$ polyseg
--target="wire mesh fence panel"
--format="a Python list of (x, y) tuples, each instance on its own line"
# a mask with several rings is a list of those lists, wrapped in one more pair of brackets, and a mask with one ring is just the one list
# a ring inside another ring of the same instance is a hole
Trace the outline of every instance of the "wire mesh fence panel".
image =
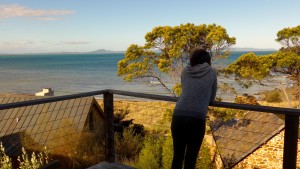
[[(0, 110), (0, 113), (3, 117), (0, 123), (0, 140), (2, 143), (5, 150), (5, 153), (12, 157), (22, 156), (22, 147), (26, 149), (27, 152), (43, 152), (45, 147), (46, 147), (52, 157), (66, 163), (62, 165), (68, 169), (71, 164), (77, 167), (87, 167), (104, 159), (105, 155), (104, 132), (104, 123), (105, 119), (101, 116), (101, 111), (96, 105), (93, 97), (83, 97), (75, 99), (66, 99), (66, 100), (30, 106), (26, 106), (15, 108)], [(32, 96), (21, 99), (6, 99), (5, 102), (9, 101), (32, 100), (37, 98)], [(91, 126), (95, 126), (92, 130)]]
[(251, 111), (243, 111), (219, 108), (211, 108), (208, 115), (212, 133), (216, 146), (216, 147), (224, 166), (229, 168), (233, 167), (237, 168), (250, 167), (263, 168), (267, 166), (282, 168), (283, 156), (284, 128), (284, 119), (277, 115), (270, 113), (266, 113)]

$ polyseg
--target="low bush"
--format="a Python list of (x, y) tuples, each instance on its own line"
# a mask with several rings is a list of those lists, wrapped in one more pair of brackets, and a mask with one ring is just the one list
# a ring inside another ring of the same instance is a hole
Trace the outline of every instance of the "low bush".
[[(25, 148), (23, 146), (22, 149), (22, 155), (18, 157), (19, 169), (38, 169), (42, 167), (48, 163), (49, 157), (48, 158), (49, 151), (48, 151), (45, 146), (44, 150), (38, 153), (33, 152), (31, 153), (26, 152)], [(3, 146), (1, 142), (0, 145), (0, 168), (3, 169), (9, 169), (13, 168), (13, 163), (11, 158), (6, 155), (4, 147)]]
[(283, 101), (281, 96), (279, 92), (277, 91), (272, 91), (274, 92), (267, 93), (266, 96), (266, 101), (269, 102), (278, 103)]
[(136, 135), (132, 129), (125, 129), (122, 134), (122, 137), (116, 133), (115, 136), (115, 148), (118, 162), (119, 161), (129, 161), (133, 160), (137, 157), (141, 150), (143, 145), (143, 137), (140, 135)]

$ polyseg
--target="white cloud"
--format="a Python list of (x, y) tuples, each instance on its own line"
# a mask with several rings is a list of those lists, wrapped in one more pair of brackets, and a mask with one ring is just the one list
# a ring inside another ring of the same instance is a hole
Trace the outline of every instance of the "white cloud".
[(60, 20), (64, 19), (62, 18), (48, 17), (41, 17), (34, 19), (36, 20), (49, 21)]
[(0, 42), (0, 48), (9, 49), (14, 49), (23, 48), (28, 46), (34, 44), (34, 42), (30, 41), (26, 42)]
[(69, 41), (65, 42), (61, 42), (61, 43), (71, 45), (76, 45), (89, 44), (89, 42), (81, 41)]
[(16, 5), (0, 5), (0, 19), (12, 18), (19, 17), (30, 17), (37, 20), (44, 20), (48, 21), (53, 20), (59, 20), (63, 18), (59, 18), (56, 16), (61, 16), (71, 14), (75, 12), (71, 10), (47, 10), (37, 9), (33, 9), (23, 6), (15, 4)]

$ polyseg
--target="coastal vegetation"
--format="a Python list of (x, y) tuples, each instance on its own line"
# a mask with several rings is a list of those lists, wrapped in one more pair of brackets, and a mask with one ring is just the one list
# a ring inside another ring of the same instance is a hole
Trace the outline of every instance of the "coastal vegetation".
[(270, 91), (267, 95), (266, 93), (266, 101), (268, 102), (272, 102), (279, 103), (283, 101), (281, 96), (279, 92), (280, 91), (275, 90), (271, 92)]
[[(192, 48), (197, 47), (201, 47), (211, 52), (213, 60), (224, 58), (228, 53), (230, 47), (235, 44), (235, 38), (228, 35), (225, 28), (221, 26), (213, 24), (209, 25), (196, 25), (188, 23), (173, 27), (169, 26), (161, 26), (155, 27), (152, 31), (147, 33), (145, 37), (146, 43), (142, 46), (133, 44), (128, 47), (125, 54), (125, 58), (118, 62), (118, 76), (122, 76), (125, 81), (132, 81), (147, 82), (151, 85), (160, 85), (172, 95), (177, 96), (181, 93), (180, 75), (182, 70), (188, 63), (189, 54)], [(247, 88), (251, 87), (255, 83), (262, 85), (268, 85), (262, 81), (271, 79), (279, 82), (279, 87), (284, 93), (284, 99), (289, 100), (298, 99), (300, 104), (300, 99), (299, 95), (300, 91), (300, 74), (299, 67), (300, 42), (299, 38), (300, 26), (285, 28), (278, 31), (276, 41), (283, 45), (279, 51), (267, 55), (259, 56), (251, 52), (243, 55), (225, 69), (219, 69), (219, 75), (225, 72), (225, 79), (228, 74), (235, 74), (235, 79), (242, 87)], [(220, 92), (231, 93), (237, 96), (238, 94), (232, 86), (226, 82), (220, 80), (219, 87)], [(286, 93), (287, 88), (293, 87), (296, 91), (293, 98)], [(271, 96), (268, 94), (268, 99), (270, 102), (270, 96), (276, 102), (275, 95)], [(276, 79), (273, 77), (279, 77), (281, 80)], [(276, 96), (278, 101), (280, 101), (279, 96)], [(282, 80), (289, 79), (282, 83)]]
[(151, 32), (148, 32), (145, 36), (146, 43), (142, 46), (135, 44), (130, 45), (127, 49), (125, 54), (125, 58), (118, 62), (118, 76), (122, 76), (124, 80), (129, 81), (141, 80), (148, 82), (154, 82), (151, 84), (161, 85), (171, 94), (175, 96), (180, 94), (181, 90), (180, 78), (183, 67), (188, 64), (189, 57), (191, 50), (196, 47), (200, 47), (210, 51), (213, 59), (223, 58), (225, 54), (228, 55), (228, 51), (230, 46), (234, 45), (236, 41), (235, 37), (230, 37), (227, 33), (226, 29), (219, 25), (214, 24), (204, 25), (206, 24), (196, 25), (189, 23), (185, 24), (182, 24), (178, 26), (160, 26), (153, 28)]
[[(127, 81), (141, 80), (148, 81), (155, 80), (157, 84), (161, 85), (172, 95), (177, 96), (181, 93), (180, 74), (184, 66), (187, 65), (190, 50), (195, 47), (201, 47), (209, 50), (212, 54), (212, 60), (223, 58), (227, 54), (229, 47), (235, 43), (235, 38), (228, 35), (225, 29), (220, 26), (214, 25), (204, 25), (196, 26), (192, 24), (188, 24), (172, 27), (167, 26), (155, 28), (145, 36), (146, 42), (145, 46), (140, 46), (133, 44), (128, 47), (124, 59), (118, 62), (118, 75)], [(295, 97), (292, 98), (287, 92), (287, 86), (277, 86), (281, 89), (268, 92), (263, 92), (265, 102), (250, 95), (245, 95), (240, 97), (233, 87), (225, 83), (222, 89), (236, 94), (235, 102), (242, 104), (269, 105), (278, 106), (295, 105), (295, 99), (299, 99), (300, 87), (300, 26), (292, 28), (286, 28), (278, 32), (276, 41), (284, 45), (279, 51), (266, 55), (258, 56), (251, 52), (243, 55), (227, 67), (219, 72), (226, 77), (230, 74), (234, 74), (238, 84), (245, 88), (249, 88), (255, 83), (261, 85), (265, 85), (264, 80), (276, 77), (283, 77), (288, 78), (289, 86), (296, 90)], [(138, 138), (143, 140), (142, 145), (139, 145), (139, 151), (134, 150), (133, 152), (140, 152), (130, 158), (122, 159), (124, 163), (141, 168), (170, 168), (170, 163), (166, 162), (172, 158), (172, 143), (169, 131), (169, 126), (173, 112), (174, 104), (164, 105), (163, 110), (157, 107), (163, 107), (156, 103), (153, 106), (151, 102), (117, 101), (116, 108), (128, 110), (127, 118), (146, 126), (146, 134), (144, 138)], [(245, 112), (230, 109), (220, 108), (209, 108), (208, 123), (215, 126), (219, 126), (235, 118), (243, 118)], [(207, 168), (213, 168), (215, 152), (214, 148), (209, 145), (204, 141), (200, 152), (200, 156), (198, 164)], [(168, 80), (171, 81), (174, 86), (168, 85)], [(128, 137), (133, 140), (135, 137)], [(284, 102), (283, 96), (286, 98)]]
[[(236, 80), (239, 81), (242, 86), (247, 87), (251, 86), (255, 82), (259, 84), (264, 85), (262, 80), (274, 77), (283, 77), (287, 79), (285, 85), (288, 85), (296, 89), (295, 95), (295, 99), (299, 99), (299, 106), (300, 104), (300, 58), (300, 25), (298, 26), (289, 28), (285, 28), (281, 30), (277, 33), (277, 37), (276, 41), (283, 45), (281, 49), (275, 53), (267, 55), (262, 56), (258, 56), (253, 53), (244, 54), (240, 57), (234, 62), (229, 65), (226, 70), (228, 74), (233, 74), (236, 76)], [(282, 84), (277, 88), (281, 88), (283, 92), (286, 92), (285, 89), (287, 87)], [(285, 93), (287, 100), (290, 100), (289, 96)]]
[[(43, 150), (44, 151), (38, 152), (40, 153), (35, 154), (35, 152), (30, 152), (32, 153), (27, 152), (23, 146), (22, 149), (22, 154), (16, 159), (18, 160), (17, 163), (11, 159), (7, 154), (6, 156), (5, 150), (1, 142), (0, 145), (0, 168), (3, 169), (10, 169), (14, 167), (14, 168), (25, 169), (39, 169), (43, 167), (44, 165), (48, 164), (49, 160), (49, 152), (45, 146)], [(15, 166), (18, 165), (18, 167)]]

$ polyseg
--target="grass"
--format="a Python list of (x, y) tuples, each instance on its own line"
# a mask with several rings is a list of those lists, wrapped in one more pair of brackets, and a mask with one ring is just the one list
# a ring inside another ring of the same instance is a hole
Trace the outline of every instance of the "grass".
[(297, 92), (297, 88), (295, 87), (291, 87), (286, 89), (286, 92), (288, 96), (290, 101), (288, 102), (285, 95), (283, 91), (278, 89), (275, 89), (271, 91), (261, 92), (260, 95), (262, 98), (266, 98), (267, 95), (276, 92), (278, 92), (283, 101), (277, 103), (267, 102), (266, 99), (259, 101), (258, 100), (259, 104), (266, 106), (279, 107), (292, 108), (296, 108), (300, 106), (299, 104), (299, 100), (295, 97)]
[[(127, 110), (130, 112), (129, 113), (126, 117), (126, 119), (133, 119), (133, 123), (138, 124), (143, 124), (146, 130), (152, 131), (155, 132), (155, 131), (170, 130), (170, 117), (168, 117), (168, 112), (173, 111), (175, 104), (176, 103), (161, 101), (145, 101), (125, 100), (116, 100), (114, 103), (114, 108), (115, 112), (117, 112), (121, 110)], [(99, 103), (103, 109), (103, 101), (99, 99)]]
[[(288, 108), (289, 106), (289, 102), (287, 101), (283, 101), (278, 103), (274, 103), (265, 101), (258, 101), (259, 104), (265, 106), (280, 107)], [(298, 101), (290, 101), (291, 107), (296, 108), (299, 103)]]

